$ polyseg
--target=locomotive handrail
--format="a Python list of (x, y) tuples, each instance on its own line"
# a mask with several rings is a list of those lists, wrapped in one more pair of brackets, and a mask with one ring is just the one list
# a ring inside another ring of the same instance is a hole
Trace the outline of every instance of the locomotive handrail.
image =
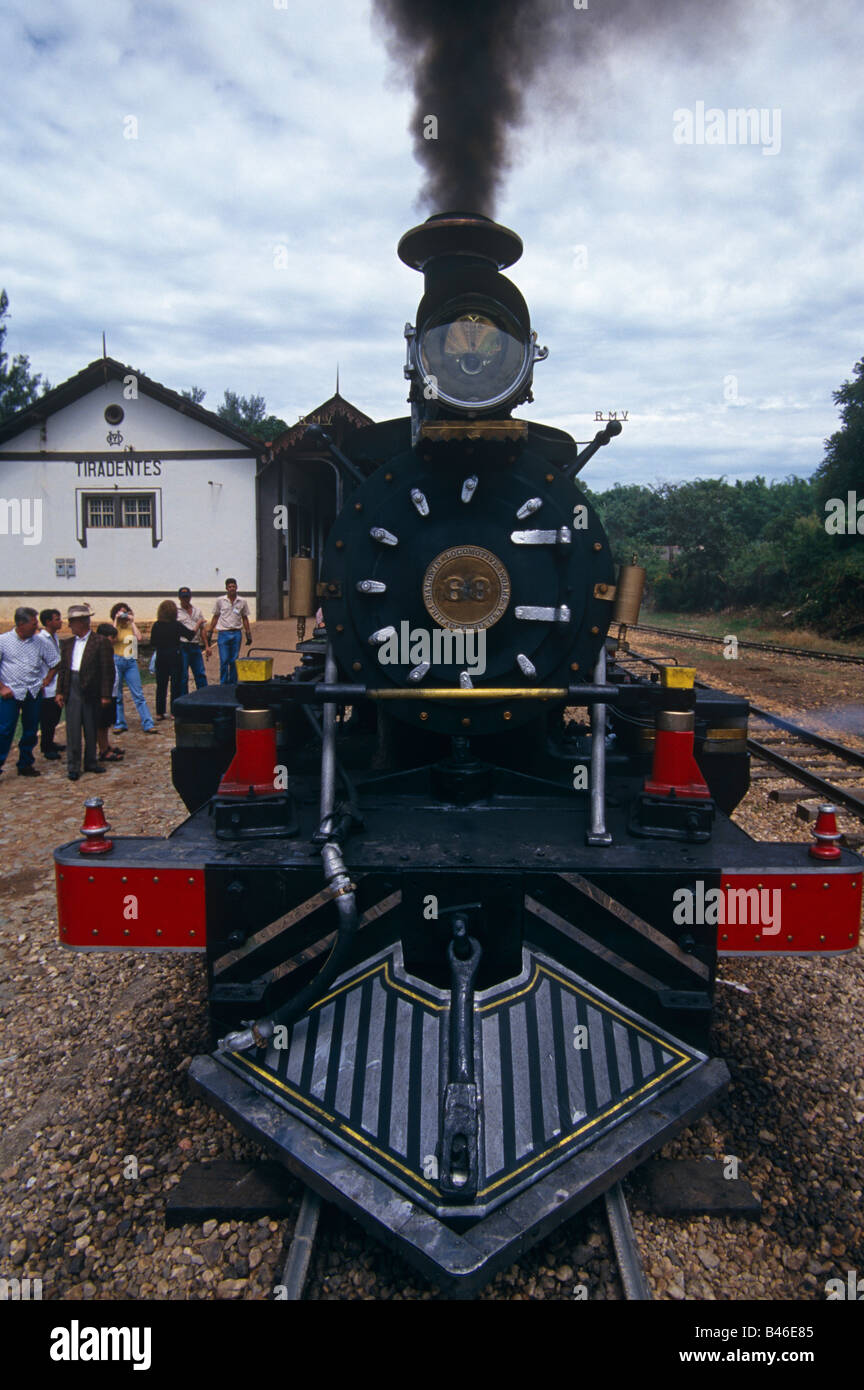
[(645, 701), (656, 708), (691, 709), (694, 704), (694, 690), (670, 690), (659, 685), (591, 683), (549, 687), (522, 687), (496, 686), (468, 688), (458, 687), (371, 687), (361, 684), (314, 680), (315, 672), (310, 671), (308, 679), (292, 677), (275, 677), (263, 682), (238, 682), (236, 688), (241, 705), (256, 701), (349, 705), (357, 702), (412, 701), (446, 702), (477, 701), (561, 701), (584, 706), (613, 704), (620, 709)]
[(534, 699), (539, 700), (580, 698), (587, 701), (598, 702), (614, 699), (617, 692), (615, 687), (607, 686), (584, 685), (567, 687), (507, 687), (461, 688), (438, 687), (425, 690), (415, 689), (366, 688), (366, 697), (373, 700), (419, 700), (430, 699), (434, 700), (455, 699), (460, 700)]
[(574, 685), (566, 687), (488, 687), (484, 688), (436, 687), (426, 689), (389, 687), (378, 688), (352, 684), (329, 684), (322, 682), (305, 688), (303, 693), (313, 692), (317, 701), (342, 703), (365, 699), (376, 701), (426, 701), (449, 700), (464, 701), (505, 700), (576, 700), (583, 704), (612, 702), (618, 698), (620, 688), (613, 685)]
[(576, 459), (569, 466), (564, 469), (564, 476), (572, 480), (590, 460), (599, 449), (607, 445), (611, 440), (622, 432), (623, 426), (619, 420), (610, 420), (603, 430), (597, 432), (591, 442), (578, 454)]
[(253, 652), (263, 652), (291, 654), (303, 654), (299, 648), (278, 648), (258, 645), (257, 644), (247, 647), (246, 656), (250, 658)]

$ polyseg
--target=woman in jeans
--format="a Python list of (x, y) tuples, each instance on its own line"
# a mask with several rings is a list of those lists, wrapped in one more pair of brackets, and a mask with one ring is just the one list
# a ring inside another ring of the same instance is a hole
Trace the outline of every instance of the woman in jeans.
[[(123, 751), (110, 745), (109, 732), (114, 718), (110, 705), (102, 708), (98, 717), (96, 734), (99, 753), (98, 761), (119, 762), (125, 756)], [(96, 634), (107, 638), (114, 644), (118, 639), (118, 629), (108, 622), (97, 625)], [(120, 688), (120, 675), (116, 668), (116, 657), (115, 659), (115, 680), (112, 695), (116, 703)]]
[(166, 695), (170, 681), (172, 713), (175, 699), (182, 694), (182, 677), (183, 671), (182, 648), (189, 631), (177, 621), (177, 606), (171, 599), (166, 599), (159, 605), (156, 621), (151, 628), (150, 641), (155, 653), (156, 687), (156, 712), (158, 720), (165, 720)]
[(117, 679), (116, 715), (113, 733), (128, 732), (123, 701), (123, 682), (127, 684), (141, 721), (143, 732), (150, 734), (155, 733), (155, 726), (144, 696), (138, 662), (138, 646), (141, 635), (134, 621), (134, 615), (129, 604), (122, 600), (111, 607), (111, 618), (117, 629), (113, 643), (115, 668)]

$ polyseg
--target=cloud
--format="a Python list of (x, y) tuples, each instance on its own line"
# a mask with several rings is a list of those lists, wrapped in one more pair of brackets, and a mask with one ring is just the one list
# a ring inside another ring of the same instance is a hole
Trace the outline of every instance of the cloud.
[[(77, 0), (29, 0), (3, 16), (5, 137), (1, 154), (6, 226), (4, 277), (13, 315), (7, 345), (58, 384), (100, 353), (103, 327), (110, 352), (176, 388), (199, 384), (215, 408), (225, 388), (264, 395), (269, 409), (291, 421), (331, 393), (338, 359), (343, 393), (376, 418), (405, 413), (402, 325), (414, 316), (422, 281), (395, 259), (396, 241), (414, 220), (420, 179), (406, 130), (412, 101), (363, 5), (353, 0), (295, 0), (284, 10), (271, 3), (148, 4), (119, 0), (106, 11)], [(837, 419), (831, 395), (862, 354), (859, 178), (861, 14), (854, 7), (774, 4), (746, 13), (733, 39), (691, 53), (646, 41), (581, 67), (577, 89), (566, 68), (554, 63), (532, 95), (500, 217), (521, 232), (527, 253), (513, 271), (551, 356), (535, 372), (535, 402), (521, 413), (591, 438), (595, 409), (630, 410), (626, 432), (588, 466), (591, 486), (615, 480), (811, 472)], [(770, 158), (757, 147), (675, 144), (673, 112), (701, 103), (724, 110), (751, 106), (782, 111), (782, 147)]]

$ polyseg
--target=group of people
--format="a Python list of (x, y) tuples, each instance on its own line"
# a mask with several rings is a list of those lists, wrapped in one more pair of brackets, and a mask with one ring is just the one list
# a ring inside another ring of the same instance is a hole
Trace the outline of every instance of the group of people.
[(226, 582), (226, 594), (217, 599), (208, 625), (201, 610), (193, 604), (190, 590), (185, 587), (178, 590), (179, 606), (168, 598), (159, 605), (156, 621), (151, 628), (150, 640), (154, 653), (154, 669), (157, 683), (156, 698), (157, 717), (164, 717), (166, 696), (170, 684), (171, 705), (188, 687), (188, 677), (191, 670), (197, 689), (208, 683), (204, 663), (212, 655), (214, 629), (220, 658), (220, 684), (236, 683), (236, 660), (240, 652), (243, 632), (248, 646), (252, 641), (248, 603), (238, 595), (236, 580), (230, 577)]
[[(87, 604), (73, 604), (66, 613), (72, 636), (60, 642), (56, 636), (64, 622), (58, 609), (37, 610), (22, 606), (15, 610), (13, 630), (0, 636), (0, 777), (20, 718), (21, 726), (17, 775), (38, 778), (34, 750), (41, 731), (41, 751), (46, 760), (57, 761), (65, 750), (69, 780), (78, 780), (82, 773), (104, 773), (101, 762), (122, 760), (123, 752), (110, 746), (109, 729), (119, 734), (127, 730), (122, 686), (127, 685), (146, 734), (156, 734), (155, 724), (145, 698), (138, 663), (139, 632), (131, 606), (122, 600), (111, 608), (111, 621), (91, 630), (92, 612)], [(156, 719), (165, 720), (168, 690), (172, 704), (187, 689), (190, 670), (197, 689), (207, 684), (205, 662), (212, 655), (214, 630), (220, 658), (220, 684), (236, 682), (236, 664), (244, 631), (248, 646), (252, 640), (247, 602), (238, 595), (236, 580), (228, 579), (225, 594), (216, 601), (209, 624), (186, 586), (178, 591), (179, 604), (167, 598), (160, 605), (150, 633), (156, 682)], [(66, 712), (66, 746), (56, 744), (55, 735), (64, 707)]]
[(43, 754), (50, 760), (59, 759), (63, 750), (54, 743), (54, 733), (64, 706), (67, 719), (65, 750), (69, 780), (78, 780), (82, 771), (82, 731), (84, 740), (84, 771), (99, 773), (106, 771), (99, 763), (97, 732), (105, 714), (111, 715), (115, 674), (112, 643), (105, 637), (92, 633), (90, 609), (85, 605), (71, 605), (66, 617), (73, 636), (58, 644), (56, 634), (63, 622), (59, 610), (43, 610), (41, 632), (37, 610), (22, 606), (15, 610), (13, 630), (0, 636), (0, 775), (20, 716), (22, 728), (17, 769), (18, 775), (33, 778), (41, 775), (35, 764), (34, 751), (41, 724)]

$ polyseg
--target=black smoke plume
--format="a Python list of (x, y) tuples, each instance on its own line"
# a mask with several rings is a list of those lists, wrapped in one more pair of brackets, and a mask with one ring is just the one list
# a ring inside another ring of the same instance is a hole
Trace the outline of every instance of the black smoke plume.
[[(394, 0), (375, 0), (375, 8), (387, 25), (392, 55), (413, 83), (415, 102), (412, 126), (415, 153), (427, 176), (420, 200), (433, 208), (493, 213), (497, 193), (510, 164), (509, 135), (523, 117), (526, 88), (543, 53), (542, 34), (530, 32), (531, 11), (543, 9), (520, 0)], [(429, 116), (437, 122), (436, 138), (430, 138)]]
[(735, 32), (735, 13), (744, 8), (744, 0), (643, 0), (587, 0), (583, 6), (568, 0), (374, 0), (374, 11), (383, 24), (395, 66), (413, 86), (415, 102), (410, 126), (415, 153), (426, 175), (419, 202), (434, 210), (469, 210), (494, 215), (496, 199), (512, 161), (512, 137), (525, 116), (526, 102), (535, 95), (543, 105), (542, 77), (547, 73), (560, 92), (562, 74), (569, 108), (575, 109), (591, 63), (601, 64), (611, 47), (653, 44), (660, 63), (712, 52)]

